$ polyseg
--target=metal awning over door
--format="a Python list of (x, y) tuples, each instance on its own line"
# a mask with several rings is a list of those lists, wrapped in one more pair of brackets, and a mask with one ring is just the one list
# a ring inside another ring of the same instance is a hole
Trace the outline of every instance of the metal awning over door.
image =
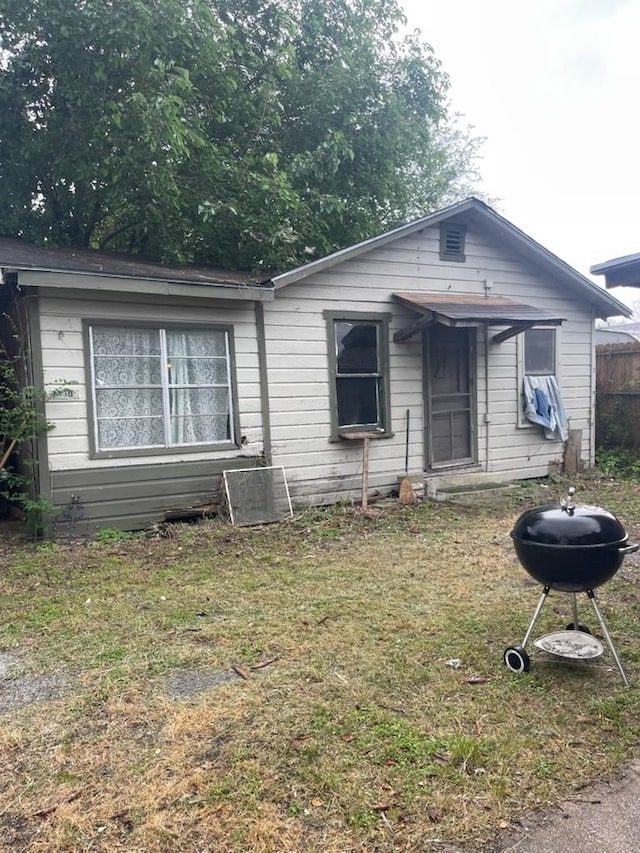
[(560, 326), (566, 319), (550, 312), (501, 296), (488, 296), (464, 294), (421, 292), (400, 292), (392, 294), (395, 299), (420, 315), (418, 319), (393, 334), (395, 343), (404, 341), (435, 323), (453, 327), (496, 326), (508, 326), (505, 330), (494, 335), (491, 340), (496, 343), (500, 343), (529, 328), (536, 326)]

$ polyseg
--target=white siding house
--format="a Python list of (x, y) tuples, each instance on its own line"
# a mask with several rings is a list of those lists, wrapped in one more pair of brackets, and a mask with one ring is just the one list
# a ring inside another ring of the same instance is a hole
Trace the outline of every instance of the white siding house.
[[(135, 529), (218, 500), (222, 470), (268, 463), (284, 466), (295, 504), (309, 504), (361, 499), (364, 436), (369, 444), (369, 490), (389, 494), (407, 469), (434, 489), (443, 478), (506, 480), (544, 475), (562, 465), (566, 436), (570, 433), (585, 467), (594, 463), (594, 319), (629, 314), (625, 306), (541, 247), (483, 203), (472, 199), (294, 270), (268, 278), (193, 267), (171, 268), (129, 257), (33, 247), (0, 238), (3, 312), (26, 317), (32, 379), (47, 391), (46, 414), (54, 427), (38, 444), (39, 491), (53, 502), (58, 520), (89, 531), (108, 526)], [(548, 436), (543, 427), (525, 418), (523, 388), (527, 374), (558, 383), (565, 411), (567, 433)]]
[[(562, 466), (564, 443), (560, 437), (547, 439), (542, 428), (524, 417), (523, 390), (526, 341), (548, 347), (551, 361), (538, 368), (557, 377), (568, 423), (586, 468), (594, 462), (594, 318), (629, 313), (627, 308), (543, 248), (481, 202), (473, 199), (275, 278), (276, 298), (264, 306), (273, 463), (285, 465), (293, 496), (300, 502), (329, 502), (360, 497), (363, 443), (339, 438), (342, 433), (370, 432), (369, 465), (369, 487), (384, 493), (394, 488), (405, 469), (408, 430), (408, 469), (412, 476), (428, 479), (433, 490), (443, 478), (506, 480), (542, 476)], [(349, 379), (336, 378), (334, 326), (374, 323), (389, 338), (379, 344), (384, 371), (378, 421), (337, 426), (331, 384)], [(521, 322), (503, 322), (503, 297), (517, 302)], [(443, 298), (460, 307), (470, 301), (466, 317), (440, 310)]]

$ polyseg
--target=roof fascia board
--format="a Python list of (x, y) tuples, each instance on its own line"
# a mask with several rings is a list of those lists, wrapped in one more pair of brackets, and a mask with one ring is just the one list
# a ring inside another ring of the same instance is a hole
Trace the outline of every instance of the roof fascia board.
[(355, 257), (420, 230), (472, 209), (478, 203), (478, 199), (468, 199), (427, 216), (351, 246), (314, 261), (281, 274), (273, 276), (271, 280), (276, 290)]
[(609, 272), (613, 270), (628, 266), (640, 267), (640, 253), (636, 253), (634, 254), (626, 255), (593, 265), (590, 269), (590, 272), (597, 275)]
[(505, 233), (511, 238), (514, 244), (537, 256), (538, 260), (551, 266), (557, 274), (584, 288), (588, 299), (593, 303), (602, 307), (603, 311), (610, 311), (603, 316), (616, 316), (620, 314), (631, 317), (632, 312), (626, 305), (613, 297), (596, 284), (587, 278), (514, 225), (482, 202), (478, 202), (492, 221)]
[(218, 299), (245, 301), (273, 301), (274, 297), (273, 289), (246, 285), (228, 285), (220, 283), (204, 284), (108, 275), (98, 275), (68, 271), (18, 270), (18, 285), (29, 287), (60, 288), (67, 290), (92, 291), (175, 297), (195, 297), (201, 299)]

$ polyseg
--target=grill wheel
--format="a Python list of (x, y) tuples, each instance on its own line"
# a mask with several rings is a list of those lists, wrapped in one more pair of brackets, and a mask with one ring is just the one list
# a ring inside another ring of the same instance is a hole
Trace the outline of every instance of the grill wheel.
[(510, 671), (517, 673), (529, 672), (531, 666), (530, 657), (523, 647), (518, 645), (509, 647), (505, 649), (503, 657), (505, 664)]

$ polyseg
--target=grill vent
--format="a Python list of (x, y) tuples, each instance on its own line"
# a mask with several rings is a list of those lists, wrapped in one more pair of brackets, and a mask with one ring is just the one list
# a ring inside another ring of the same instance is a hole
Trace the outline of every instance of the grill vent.
[(464, 253), (465, 247), (466, 228), (461, 225), (449, 223), (443, 223), (440, 228), (440, 255), (441, 259), (455, 261), (464, 262), (466, 258)]

